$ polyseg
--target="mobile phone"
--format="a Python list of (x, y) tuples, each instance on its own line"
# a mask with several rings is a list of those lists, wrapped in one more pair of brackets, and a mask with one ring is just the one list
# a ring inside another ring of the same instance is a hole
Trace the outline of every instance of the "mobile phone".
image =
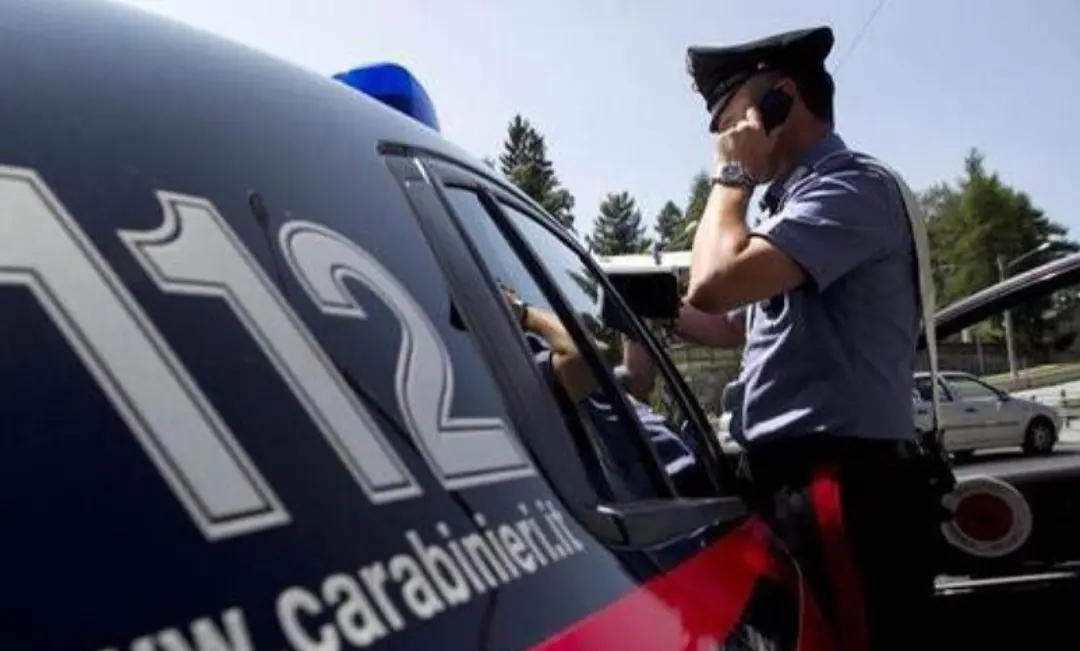
[(764, 131), (768, 133), (785, 122), (789, 115), (794, 101), (792, 96), (787, 92), (777, 88), (771, 88), (763, 95), (759, 105), (759, 109), (763, 124)]

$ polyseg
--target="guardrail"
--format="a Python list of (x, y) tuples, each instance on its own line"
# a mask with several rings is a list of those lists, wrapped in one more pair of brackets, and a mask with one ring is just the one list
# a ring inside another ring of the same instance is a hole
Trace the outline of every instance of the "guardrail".
[(1021, 372), (1018, 377), (1012, 378), (1006, 375), (999, 375), (985, 378), (985, 380), (1002, 390), (1010, 392), (1028, 390), (1080, 380), (1080, 365), (1074, 364), (1063, 364), (1060, 368), (1056, 368), (1027, 372)]
[(1051, 396), (1041, 395), (1023, 396), (1027, 399), (1046, 405), (1055, 409), (1059, 412), (1064, 420), (1064, 426), (1068, 428), (1075, 422), (1080, 421), (1080, 395), (1074, 393), (1070, 394), (1062, 389)]

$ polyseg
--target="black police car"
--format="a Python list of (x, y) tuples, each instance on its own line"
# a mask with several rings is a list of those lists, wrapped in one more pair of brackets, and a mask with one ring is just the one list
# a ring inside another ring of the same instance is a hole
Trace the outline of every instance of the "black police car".
[[(0, 648), (41, 651), (333, 651), (345, 649), (578, 649), (833, 648), (793, 566), (731, 488), (706, 420), (671, 364), (581, 247), (530, 201), (406, 112), (425, 119), (423, 94), (403, 70), (386, 67), (328, 80), (191, 29), (108, 3), (58, 1), (4, 3), (0, 31), (0, 334), (3, 594), (0, 598)], [(582, 347), (623, 433), (619, 458), (635, 457), (649, 481), (630, 495), (590, 424), (558, 401), (538, 371), (498, 284), (557, 315)], [(662, 469), (640, 422), (585, 332), (615, 311), (626, 334), (645, 344), (696, 447), (702, 491), (681, 495)], [(347, 86), (359, 76), (395, 110)]]

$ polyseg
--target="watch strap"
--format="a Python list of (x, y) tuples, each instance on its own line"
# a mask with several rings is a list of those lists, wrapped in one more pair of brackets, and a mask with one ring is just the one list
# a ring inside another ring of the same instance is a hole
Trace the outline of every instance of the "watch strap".
[(726, 187), (748, 189), (752, 188), (756, 185), (756, 181), (745, 170), (739, 163), (725, 163), (711, 178), (712, 185), (720, 185)]

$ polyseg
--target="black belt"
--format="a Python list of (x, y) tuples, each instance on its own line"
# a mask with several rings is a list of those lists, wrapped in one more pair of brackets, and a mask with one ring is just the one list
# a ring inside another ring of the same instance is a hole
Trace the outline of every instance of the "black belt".
[(758, 483), (771, 484), (775, 482), (785, 483), (807, 478), (812, 468), (825, 464), (860, 465), (868, 463), (903, 464), (926, 456), (916, 441), (880, 440), (825, 435), (816, 433), (799, 437), (794, 437), (748, 445), (742, 454), (741, 475)]
[(820, 460), (847, 458), (888, 458), (901, 459), (919, 457), (922, 453), (919, 443), (914, 440), (884, 440), (839, 436), (815, 433), (810, 435), (787, 437), (778, 440), (755, 443), (751, 441), (746, 447), (746, 455), (752, 458), (778, 456)]

